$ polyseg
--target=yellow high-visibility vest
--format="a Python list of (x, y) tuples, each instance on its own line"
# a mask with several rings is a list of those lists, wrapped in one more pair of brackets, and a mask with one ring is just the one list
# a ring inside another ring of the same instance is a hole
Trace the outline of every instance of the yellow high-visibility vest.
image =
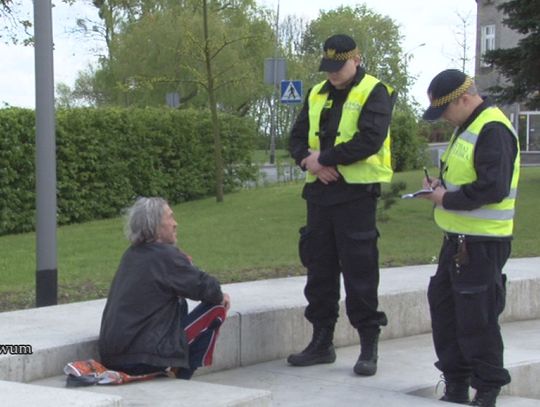
[(459, 135), (454, 132), (448, 148), (442, 156), (442, 177), (448, 191), (457, 191), (462, 185), (471, 183), (477, 179), (477, 174), (474, 167), (474, 155), (476, 143), (483, 127), (487, 124), (493, 122), (499, 122), (506, 126), (515, 137), (518, 150), (514, 164), (510, 193), (501, 202), (485, 205), (477, 209), (469, 211), (463, 210), (447, 210), (440, 206), (436, 207), (434, 213), (435, 221), (439, 227), (448, 232), (468, 235), (506, 237), (512, 235), (513, 229), (513, 220), (515, 212), (515, 203), (520, 171), (520, 157), (518, 137), (510, 122), (501, 110), (495, 107), (489, 107), (480, 113), (478, 117)]
[[(393, 174), (391, 163), (390, 136), (390, 128), (380, 150), (367, 158), (347, 165), (338, 165), (337, 168), (347, 183), (355, 184), (356, 183), (363, 184), (383, 182), (390, 182)], [(374, 77), (366, 74), (362, 80), (351, 89), (343, 106), (342, 113), (338, 128), (338, 133), (334, 145), (349, 141), (358, 130), (358, 120), (365, 103), (374, 88), (380, 81)], [(328, 93), (319, 93), (326, 81), (323, 81), (312, 88), (309, 98), (309, 147), (313, 150), (320, 150), (320, 142), (318, 136), (321, 112), (328, 102)], [(308, 171), (306, 175), (306, 182), (313, 182), (318, 178)], [(390, 86), (385, 85), (391, 95), (394, 91)]]

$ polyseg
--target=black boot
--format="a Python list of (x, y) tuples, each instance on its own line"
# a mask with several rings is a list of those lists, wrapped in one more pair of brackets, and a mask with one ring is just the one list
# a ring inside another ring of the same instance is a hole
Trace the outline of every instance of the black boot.
[(380, 333), (380, 329), (378, 328), (375, 330), (373, 329), (366, 331), (359, 332), (360, 337), (361, 353), (353, 369), (356, 374), (364, 376), (371, 376), (375, 374), (377, 370), (378, 348), (378, 342)]
[(449, 381), (445, 380), (445, 393), (439, 400), (449, 402), (460, 404), (469, 404), (470, 400), (469, 395), (469, 382), (465, 380), (461, 381)]
[(469, 405), (475, 406), (490, 407), (496, 407), (496, 399), (500, 392), (500, 388), (492, 388), (487, 390), (477, 390), (476, 394), (473, 400)]
[(302, 352), (289, 355), (287, 360), (289, 364), (296, 366), (308, 366), (325, 363), (334, 363), (336, 356), (333, 344), (334, 325), (324, 326), (318, 326), (314, 325), (312, 340)]

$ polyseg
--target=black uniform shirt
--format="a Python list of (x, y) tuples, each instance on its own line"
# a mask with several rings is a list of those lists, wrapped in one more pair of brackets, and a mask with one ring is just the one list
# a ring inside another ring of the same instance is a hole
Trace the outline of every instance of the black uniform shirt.
[[(358, 130), (348, 142), (334, 146), (343, 106), (352, 87), (356, 85), (364, 78), (365, 70), (359, 67), (351, 84), (345, 89), (336, 89), (328, 80), (323, 86), (319, 93), (329, 93), (328, 100), (332, 101), (331, 108), (322, 110), (319, 127), (320, 147), (319, 164), (326, 166), (347, 165), (366, 158), (378, 152), (386, 138), (395, 99), (389, 95), (386, 87), (381, 83), (377, 84), (366, 101), (358, 120)], [(355, 200), (366, 196), (366, 194), (380, 193), (380, 184), (347, 184), (341, 175), (337, 181), (325, 185), (318, 179), (312, 183), (306, 183), (303, 192), (303, 197), (313, 203), (326, 206)], [(297, 118), (292, 130), (289, 145), (290, 153), (298, 165), (309, 155), (308, 135), (309, 131), (309, 90), (302, 109)]]

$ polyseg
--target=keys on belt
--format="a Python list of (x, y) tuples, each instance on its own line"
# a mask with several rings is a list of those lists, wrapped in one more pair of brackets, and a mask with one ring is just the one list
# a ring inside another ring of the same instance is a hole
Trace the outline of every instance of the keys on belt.
[(453, 257), (456, 267), (458, 274), (460, 271), (460, 266), (469, 264), (469, 256), (467, 250), (465, 235), (457, 235), (457, 249), (456, 253)]

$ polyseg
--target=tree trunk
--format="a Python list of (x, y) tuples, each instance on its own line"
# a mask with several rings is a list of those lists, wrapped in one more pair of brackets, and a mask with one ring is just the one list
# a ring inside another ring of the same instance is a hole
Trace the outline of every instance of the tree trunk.
[(204, 35), (205, 45), (204, 50), (207, 75), (207, 88), (211, 115), (214, 143), (215, 184), (216, 200), (218, 202), (223, 202), (224, 166), (222, 154), (222, 146), (219, 122), (217, 111), (217, 106), (214, 85), (214, 79), (212, 69), (210, 49), (208, 27), (208, 23), (207, 0), (203, 0), (203, 13)]

